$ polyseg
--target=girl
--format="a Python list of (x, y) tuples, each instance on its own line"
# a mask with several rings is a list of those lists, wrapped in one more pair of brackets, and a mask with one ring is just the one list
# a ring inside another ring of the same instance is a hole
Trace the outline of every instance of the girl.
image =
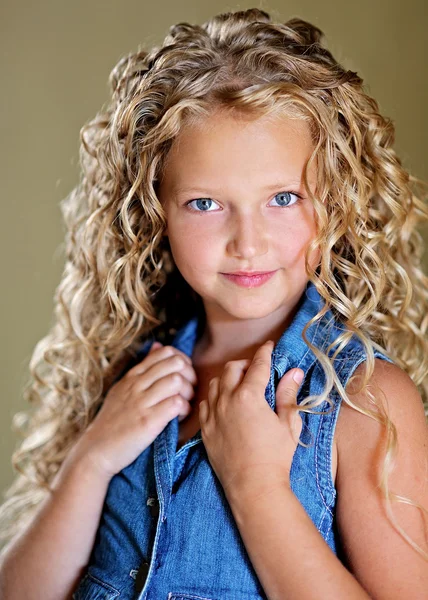
[(26, 436), (12, 462), (20, 474), (8, 492), (1, 513), (4, 547), (0, 572), (0, 586), (7, 599), (63, 599), (216, 600), (345, 598), (416, 599), (428, 598), (427, 481), (428, 346), (427, 341), (428, 278), (421, 270), (422, 239), (415, 226), (428, 220), (428, 210), (415, 187), (418, 181), (403, 168), (393, 149), (394, 127), (364, 90), (360, 76), (341, 67), (321, 42), (322, 31), (299, 18), (275, 24), (265, 11), (255, 9), (216, 16), (200, 27), (182, 23), (173, 26), (161, 47), (129, 55), (111, 72), (112, 103), (81, 131), (82, 181), (62, 204), (68, 229), (65, 274), (56, 294), (56, 325), (36, 348), (30, 366), (33, 379), (26, 397), (38, 407), (32, 416), (16, 415), (15, 424)]

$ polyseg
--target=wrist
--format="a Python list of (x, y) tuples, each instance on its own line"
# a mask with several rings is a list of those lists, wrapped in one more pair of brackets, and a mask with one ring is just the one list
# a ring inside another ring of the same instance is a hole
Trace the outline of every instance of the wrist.
[(289, 492), (293, 493), (290, 486), (288, 475), (280, 477), (266, 477), (265, 475), (262, 477), (257, 476), (240, 478), (239, 480), (235, 480), (234, 484), (229, 486), (225, 493), (230, 505), (250, 504), (253, 505), (262, 499), (278, 492), (282, 494)]
[(103, 487), (107, 487), (110, 481), (112, 476), (102, 469), (93, 455), (89, 452), (84, 450), (78, 440), (74, 445), (64, 460), (53, 482), (53, 486), (55, 486), (64, 480), (73, 479), (75, 478), (96, 481), (99, 486)]

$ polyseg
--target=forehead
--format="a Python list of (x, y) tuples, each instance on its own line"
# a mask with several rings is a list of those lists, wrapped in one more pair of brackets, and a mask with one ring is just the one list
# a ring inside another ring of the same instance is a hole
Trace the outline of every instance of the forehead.
[(183, 180), (196, 173), (207, 175), (211, 173), (224, 176), (235, 171), (241, 175), (255, 173), (276, 173), (284, 171), (286, 175), (300, 175), (314, 148), (309, 122), (304, 120), (276, 114), (256, 117), (243, 114), (230, 114), (224, 111), (218, 111), (207, 117), (194, 121), (184, 127), (175, 139), (165, 162), (164, 175), (166, 179)]
[(220, 139), (218, 134), (245, 137), (251, 136), (266, 140), (270, 138), (294, 139), (298, 138), (303, 143), (313, 146), (311, 135), (309, 120), (292, 117), (279, 113), (253, 115), (240, 112), (232, 112), (218, 109), (208, 116), (190, 120), (184, 123), (180, 132), (172, 144), (172, 150), (187, 143), (205, 139)]

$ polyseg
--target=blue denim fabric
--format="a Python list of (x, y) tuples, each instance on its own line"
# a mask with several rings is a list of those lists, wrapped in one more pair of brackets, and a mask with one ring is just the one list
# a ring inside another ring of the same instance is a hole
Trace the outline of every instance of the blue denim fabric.
[[(199, 431), (176, 452), (179, 426), (178, 418), (174, 418), (138, 458), (111, 479), (88, 569), (73, 596), (75, 600), (213, 600), (254, 600), (266, 597), (250, 561), (221, 485), (211, 466)], [(340, 545), (335, 524), (336, 491), (331, 468), (333, 438), (341, 401), (339, 394), (333, 390), (329, 396), (334, 403), (334, 411), (324, 415), (301, 413), (303, 424), (300, 440), (310, 447), (298, 445), (293, 458), (290, 475), (291, 487), (325, 541), (340, 559)], [(294, 318), (273, 349), (270, 379), (265, 391), (266, 400), (275, 411), (275, 389), (283, 374), (296, 366), (306, 373), (297, 397), (297, 403), (310, 394), (321, 394), (325, 384), (324, 372), (314, 354), (302, 338), (303, 326), (317, 313), (323, 302), (312, 282), (308, 282)], [(344, 388), (359, 363), (366, 360), (365, 349), (354, 335), (350, 343), (335, 358), (335, 369)], [(316, 347), (325, 349), (344, 329), (329, 310), (320, 322), (311, 326), (306, 334)], [(194, 317), (176, 334), (172, 345), (191, 356), (198, 332), (198, 321)], [(140, 349), (137, 362), (143, 359), (152, 344), (150, 339)], [(392, 362), (389, 357), (374, 349), (374, 356)], [(329, 404), (325, 401), (316, 411), (329, 410)], [(329, 351), (331, 357), (336, 346)]]

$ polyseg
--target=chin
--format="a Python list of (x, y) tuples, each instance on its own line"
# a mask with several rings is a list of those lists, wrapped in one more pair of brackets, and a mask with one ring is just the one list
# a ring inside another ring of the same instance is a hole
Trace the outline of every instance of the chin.
[(235, 302), (229, 306), (228, 305), (220, 304), (223, 310), (233, 317), (237, 319), (247, 320), (252, 319), (261, 319), (271, 314), (276, 311), (278, 307), (276, 303), (275, 304), (264, 301), (255, 302), (247, 299), (246, 301), (244, 300)]

